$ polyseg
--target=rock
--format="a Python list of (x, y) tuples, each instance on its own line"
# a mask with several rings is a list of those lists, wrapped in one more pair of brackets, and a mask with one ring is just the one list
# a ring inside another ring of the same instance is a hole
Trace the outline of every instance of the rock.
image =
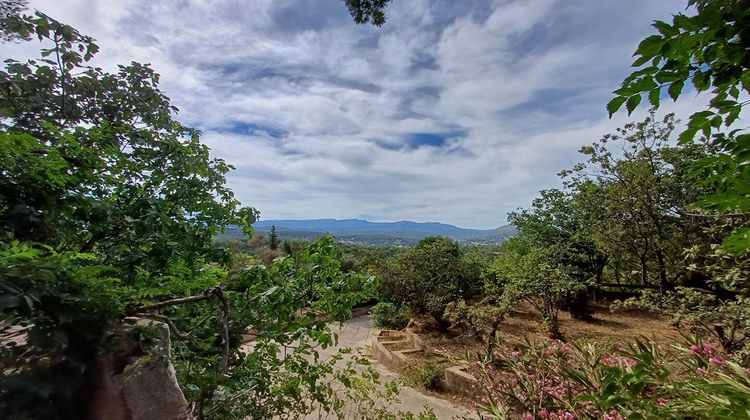
[[(128, 318), (126, 324), (111, 332), (106, 339), (111, 350), (97, 358), (95, 383), (90, 402), (90, 411), (92, 419), (111, 420), (184, 420), (189, 418), (187, 402), (178, 384), (174, 368), (169, 359), (169, 330), (166, 324), (157, 321)], [(139, 332), (144, 328), (148, 329), (148, 335), (152, 338), (145, 349), (139, 338)]]

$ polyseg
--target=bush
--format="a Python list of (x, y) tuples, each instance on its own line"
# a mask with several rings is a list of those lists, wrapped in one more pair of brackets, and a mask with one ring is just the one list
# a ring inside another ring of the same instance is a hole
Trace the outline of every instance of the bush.
[(414, 314), (424, 314), (433, 317), (441, 331), (446, 331), (452, 324), (443, 316), (447, 305), (461, 298), (467, 299), (475, 296), (481, 289), (482, 284), (481, 271), (481, 260), (474, 254), (466, 254), (464, 249), (453, 239), (441, 237), (428, 237), (423, 239), (415, 246), (391, 258), (384, 270), (379, 293), (380, 297), (388, 301), (401, 304), (409, 308)]
[(405, 308), (397, 306), (391, 303), (385, 302), (380, 302), (372, 308), (371, 312), (375, 326), (382, 328), (393, 329), (402, 329), (406, 327), (410, 319), (409, 311)]
[(413, 385), (422, 386), (429, 390), (437, 390), (440, 384), (440, 380), (443, 375), (443, 368), (431, 362), (426, 362), (416, 368), (407, 370), (406, 376), (407, 382)]
[(718, 345), (706, 340), (693, 339), (685, 345), (678, 343), (666, 349), (652, 342), (640, 341), (618, 348), (600, 343), (526, 342), (516, 348), (506, 348), (495, 352), (488, 358), (473, 365), (473, 373), (479, 380), (476, 399), (477, 407), (483, 418), (546, 418), (550, 419), (595, 418), (615, 419), (634, 418), (747, 418), (747, 408), (750, 404), (750, 377), (748, 371), (722, 354)]

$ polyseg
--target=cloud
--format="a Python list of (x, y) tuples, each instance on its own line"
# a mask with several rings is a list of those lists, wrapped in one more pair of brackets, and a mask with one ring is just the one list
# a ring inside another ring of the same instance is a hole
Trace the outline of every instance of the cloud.
[[(603, 107), (627, 72), (636, 43), (651, 32), (650, 22), (683, 9), (684, 0), (609, 2), (594, 0), (486, 0), (467, 2), (448, 0), (397, 0), (389, 10), (389, 22), (382, 28), (353, 25), (341, 0), (184, 0), (178, 1), (36, 0), (31, 5), (96, 37), (102, 50), (97, 63), (107, 69), (132, 60), (151, 63), (162, 76), (163, 88), (180, 109), (179, 119), (202, 130), (213, 154), (236, 166), (228, 181), (243, 204), (256, 206), (265, 218), (366, 217), (375, 220), (441, 221), (468, 227), (492, 228), (505, 223), (507, 211), (528, 205), (539, 189), (560, 185), (555, 173), (578, 160), (577, 149), (627, 121), (623, 114), (610, 121)], [(684, 117), (703, 103), (699, 97), (668, 106)], [(34, 53), (34, 45), (3, 45), (3, 53), (12, 58)]]

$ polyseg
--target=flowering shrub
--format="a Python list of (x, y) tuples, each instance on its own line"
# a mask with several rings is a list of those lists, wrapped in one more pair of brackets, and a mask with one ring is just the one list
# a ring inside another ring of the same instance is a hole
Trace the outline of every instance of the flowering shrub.
[(607, 344), (582, 342), (527, 341), (514, 348), (505, 347), (472, 365), (472, 372), (478, 379), (475, 403), (481, 417), (487, 419), (521, 418), (528, 419), (578, 419), (582, 418), (616, 420), (630, 418), (748, 418), (750, 414), (750, 372), (720, 353), (719, 346), (710, 341), (690, 340), (687, 345), (675, 345), (665, 348), (654, 343), (640, 340), (620, 348)]

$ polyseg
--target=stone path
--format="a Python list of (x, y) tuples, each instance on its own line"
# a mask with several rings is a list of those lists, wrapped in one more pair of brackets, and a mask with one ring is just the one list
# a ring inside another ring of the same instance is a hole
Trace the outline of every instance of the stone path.
[[(450, 419), (473, 418), (475, 413), (450, 401), (424, 394), (414, 388), (403, 386), (398, 397), (400, 401), (392, 407), (394, 411), (409, 411), (415, 413), (423, 411), (425, 407), (431, 408), (439, 419)], [(332, 330), (337, 333), (339, 337), (338, 347), (320, 350), (322, 356), (330, 356), (337, 352), (338, 348), (350, 347), (355, 350), (363, 349), (365, 354), (369, 354), (369, 347), (374, 334), (379, 330), (373, 326), (369, 315), (363, 315), (354, 318), (341, 327), (336, 327)], [(384, 380), (398, 379), (398, 375), (390, 371), (381, 364), (372, 359), (373, 366), (382, 376)], [(318, 415), (311, 415), (305, 419), (318, 419)]]

